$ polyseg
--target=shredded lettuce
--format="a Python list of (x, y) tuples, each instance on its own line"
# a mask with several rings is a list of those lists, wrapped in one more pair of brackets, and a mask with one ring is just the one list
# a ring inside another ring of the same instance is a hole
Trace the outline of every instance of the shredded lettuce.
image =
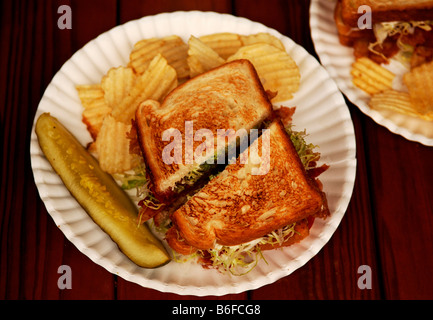
[(287, 241), (297, 233), (295, 229), (296, 223), (292, 223), (294, 224), (289, 225), (274, 231), (262, 238), (261, 243), (262, 244), (281, 245), (285, 242)]
[(140, 205), (143, 206), (156, 210), (160, 209), (164, 204), (161, 203), (149, 192), (145, 198), (140, 201)]
[(206, 266), (216, 269), (222, 272), (229, 272), (233, 275), (238, 276), (244, 275), (253, 270), (260, 260), (262, 259), (267, 263), (260, 249), (261, 245), (269, 244), (274, 245), (281, 245), (297, 233), (295, 229), (296, 222), (280, 229), (276, 230), (265, 236), (254, 240), (250, 242), (234, 246), (224, 246), (216, 244), (214, 248), (207, 250), (201, 250), (189, 256), (183, 256), (173, 251), (174, 259), (177, 262), (186, 262), (192, 259), (197, 259), (205, 262)]
[(236, 275), (238, 276), (246, 274), (255, 268), (255, 267), (261, 258), (267, 263), (261, 251), (260, 246), (265, 244), (278, 245), (282, 244), (296, 234), (295, 228), (296, 222), (280, 229), (276, 230), (265, 236), (256, 240), (236, 246), (224, 246), (216, 245), (214, 249), (207, 250), (211, 257), (212, 267), (224, 272), (229, 271), (232, 275)]
[(116, 174), (114, 176), (115, 179), (120, 182), (121, 186), (121, 188), (125, 190), (129, 190), (135, 188), (139, 188), (147, 184), (146, 173), (146, 169), (144, 165), (142, 165), (133, 169), (133, 170), (122, 173)]
[(307, 143), (305, 139), (308, 136), (305, 129), (302, 131), (294, 131), (290, 125), (285, 128), (286, 129), (295, 148), (300, 158), (303, 165), (306, 170), (313, 168), (318, 160), (320, 159), (320, 153), (313, 150), (318, 147), (311, 143)]
[(408, 65), (414, 50), (414, 47), (403, 43), (401, 40), (401, 35), (414, 34), (415, 28), (419, 28), (427, 31), (431, 31), (433, 26), (433, 21), (428, 21), (415, 21), (405, 22), (399, 21), (376, 23), (373, 27), (373, 31), (376, 38), (376, 42), (369, 44), (369, 50), (374, 53), (382, 57), (386, 60), (388, 60), (382, 53), (374, 49), (377, 45), (381, 46), (387, 37), (398, 35), (397, 44), (400, 49), (399, 55), (398, 53), (395, 58), (401, 62), (405, 65)]
[(146, 177), (146, 168), (144, 164), (127, 172), (116, 174), (112, 176), (120, 183), (122, 189), (127, 190), (136, 189), (136, 197), (141, 199), (138, 204), (143, 207), (144, 206), (156, 210), (160, 209), (164, 205), (157, 200), (151, 192), (148, 187), (148, 181)]
[(244, 275), (254, 269), (260, 259), (264, 258), (261, 252), (260, 247), (256, 245), (260, 240), (255, 240), (255, 241), (235, 246), (223, 246), (217, 245), (212, 249), (206, 251), (210, 255), (211, 267), (212, 267), (224, 272), (229, 272), (233, 275), (239, 276)]
[(377, 44), (382, 44), (383, 42), (388, 36), (391, 37), (395, 35), (402, 35), (413, 34), (417, 27), (424, 30), (428, 31), (432, 30), (433, 21), (412, 21), (408, 22), (396, 21), (391, 22), (387, 22), (377, 23), (373, 26), (373, 31), (376, 37)]

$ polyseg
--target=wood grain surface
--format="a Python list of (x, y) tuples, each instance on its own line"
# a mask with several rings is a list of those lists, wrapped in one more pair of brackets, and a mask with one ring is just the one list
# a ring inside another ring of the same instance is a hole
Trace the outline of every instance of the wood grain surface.
[[(0, 300), (32, 299), (186, 299), (276, 299), (363, 299), (367, 300), (390, 299), (433, 299), (433, 148), (409, 141), (388, 131), (361, 113), (357, 107), (347, 102), (355, 127), (358, 165), (355, 185), (352, 198), (343, 220), (328, 244), (303, 267), (274, 283), (252, 291), (219, 297), (197, 297), (164, 293), (126, 281), (94, 263), (69, 242), (51, 219), (38, 195), (31, 170), (29, 150), (31, 129), (38, 103), (53, 76), (74, 52), (103, 32), (128, 21), (149, 15), (180, 10), (197, 10), (222, 12), (248, 18), (274, 28), (295, 41), (316, 57), (309, 30), (309, 1), (247, 0), (200, 0), (194, 1), (108, 0), (42, 1), (6, 0), (0, 2), (0, 95), (1, 137), (0, 260)], [(73, 270), (73, 288), (61, 290), (57, 287), (59, 265), (70, 265)], [(64, 3), (72, 8), (72, 30), (59, 30), (57, 8)], [(358, 288), (358, 267), (368, 265), (372, 272), (372, 289)]]

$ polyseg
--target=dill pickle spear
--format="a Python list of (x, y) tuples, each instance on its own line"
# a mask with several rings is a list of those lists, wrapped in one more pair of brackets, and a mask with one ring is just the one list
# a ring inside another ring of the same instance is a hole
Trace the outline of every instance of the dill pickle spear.
[(129, 197), (117, 184), (110, 175), (103, 171), (96, 160), (62, 124), (48, 113), (44, 113), (38, 118), (35, 129), (41, 149), (70, 192), (91, 217), (117, 244), (121, 251), (139, 266), (147, 268), (154, 268), (169, 262), (170, 258), (162, 243), (154, 236), (145, 224), (138, 225), (136, 219), (138, 210)]

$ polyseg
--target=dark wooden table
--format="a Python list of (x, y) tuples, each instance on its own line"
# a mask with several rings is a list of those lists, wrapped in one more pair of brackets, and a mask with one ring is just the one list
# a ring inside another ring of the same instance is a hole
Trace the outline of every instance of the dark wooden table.
[[(163, 293), (131, 283), (106, 271), (77, 250), (64, 236), (50, 217), (38, 195), (30, 165), (29, 145), (32, 123), (39, 101), (52, 77), (72, 54), (101, 33), (130, 20), (163, 12), (182, 10), (199, 10), (229, 13), (263, 23), (289, 37), (316, 56), (310, 35), (309, 24), (309, 1), (239, 0), (160, 1), (148, 0), (108, 0), (44, 1), (6, 0), (0, 2), (0, 60), (1, 160), (0, 235), (0, 299), (213, 299)], [(343, 220), (328, 244), (304, 266), (285, 278), (253, 291), (219, 297), (221, 299), (433, 299), (433, 148), (409, 141), (388, 131), (360, 112), (356, 106), (348, 103), (355, 127), (358, 165), (353, 196)], [(73, 271), (73, 288), (61, 290), (57, 286), (59, 265), (69, 265)], [(57, 11), (61, 4), (68, 4), (72, 10), (72, 29), (61, 30), (56, 26), (60, 15)], [(364, 264), (371, 268), (371, 289), (360, 289), (358, 268)]]

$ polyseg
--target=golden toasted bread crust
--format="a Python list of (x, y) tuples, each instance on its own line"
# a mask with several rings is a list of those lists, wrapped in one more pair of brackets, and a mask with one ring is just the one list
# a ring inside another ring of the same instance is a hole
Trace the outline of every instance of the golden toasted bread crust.
[(372, 16), (372, 22), (375, 23), (390, 21), (418, 21), (431, 20), (433, 16), (433, 0), (386, 0), (388, 1), (380, 0), (341, 0), (342, 10), (342, 18), (345, 24), (351, 27), (357, 27), (359, 17), (363, 14), (358, 14), (358, 8), (363, 5), (367, 5), (371, 8)]
[(198, 250), (188, 244), (181, 238), (179, 233), (175, 227), (171, 227), (166, 233), (165, 238), (170, 247), (178, 253), (179, 253), (183, 255), (188, 255), (192, 254)]
[(338, 33), (339, 41), (342, 45), (348, 46), (352, 46), (357, 39), (366, 38), (370, 37), (373, 34), (371, 30), (367, 29), (361, 30), (350, 26), (345, 23), (342, 18), (342, 6), (340, 0), (336, 5), (334, 12), (334, 18)]
[[(249, 130), (257, 126), (272, 114), (272, 106), (252, 64), (247, 60), (237, 60), (221, 66), (198, 76), (184, 83), (172, 91), (161, 104), (151, 100), (143, 102), (137, 109), (135, 119), (141, 148), (150, 176), (154, 189), (155, 196), (160, 199), (166, 199), (173, 195), (173, 177), (179, 180), (193, 170), (199, 168), (197, 163), (190, 164), (187, 160), (185, 150), (186, 132), (186, 121), (193, 124), (194, 133), (200, 129), (209, 129), (215, 138), (214, 146), (217, 147), (216, 138), (218, 129), (232, 129), (236, 131), (242, 128)], [(174, 140), (163, 141), (163, 133), (169, 129), (174, 129), (181, 133), (182, 140), (182, 159), (181, 163), (166, 164), (162, 156), (164, 148)], [(192, 141), (194, 151), (204, 140)]]
[[(309, 216), (319, 214), (324, 211), (326, 204), (324, 196), (313, 179), (308, 177), (292, 143), (280, 121), (275, 119), (270, 126), (270, 160), (269, 171), (265, 174), (253, 176), (250, 172), (251, 166), (250, 157), (247, 164), (236, 163), (229, 166), (179, 209), (173, 213), (172, 220), (179, 233), (180, 237), (188, 244), (199, 249), (210, 249), (217, 243), (223, 245), (236, 245), (254, 240), (282, 227), (301, 220)], [(263, 135), (252, 144), (258, 144), (258, 149), (260, 154)]]

